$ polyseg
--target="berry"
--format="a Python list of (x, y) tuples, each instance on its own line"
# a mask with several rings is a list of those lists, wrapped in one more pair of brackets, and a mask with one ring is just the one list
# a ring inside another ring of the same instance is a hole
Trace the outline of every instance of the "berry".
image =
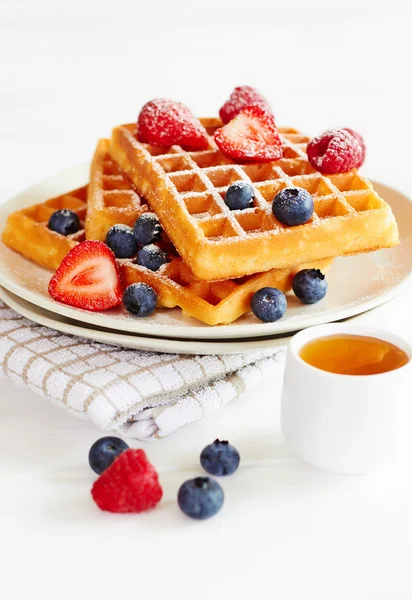
[(188, 516), (192, 518), (201, 520), (209, 518), (216, 514), (222, 507), (224, 500), (224, 494), (220, 484), (208, 477), (197, 477), (183, 483), (178, 492), (178, 503), (181, 510)]
[(85, 241), (74, 247), (66, 256), (50, 281), (48, 290), (50, 295), (56, 300), (65, 304), (86, 310), (95, 311), (105, 310), (116, 306), (122, 302), (122, 286), (114, 254), (104, 242), (94, 241)]
[(106, 243), (113, 252), (117, 258), (129, 258), (133, 256), (137, 253), (137, 243), (133, 234), (133, 229), (127, 225), (121, 224), (116, 224), (109, 229), (106, 236)]
[(191, 150), (202, 150), (207, 148), (209, 144), (207, 133), (205, 129), (197, 118), (195, 118), (189, 108), (182, 103), (164, 99), (155, 99), (144, 105), (138, 117), (138, 134), (141, 141), (154, 145), (163, 146), (179, 145)]
[(304, 269), (295, 274), (292, 281), (292, 290), (300, 301), (306, 304), (312, 304), (321, 300), (327, 294), (328, 285), (324, 274), (318, 269)]
[(144, 246), (161, 240), (162, 228), (158, 219), (154, 213), (144, 213), (135, 221), (133, 232), (137, 244)]
[(273, 115), (267, 111), (258, 106), (250, 106), (240, 111), (228, 124), (215, 131), (214, 137), (215, 141), (222, 153), (233, 160), (266, 162), (280, 159), (283, 154), (282, 143), (278, 133)]
[(287, 301), (284, 293), (276, 288), (268, 287), (264, 287), (256, 292), (252, 298), (251, 305), (251, 309), (255, 316), (262, 321), (267, 322), (274, 322), (281, 318), (285, 314), (287, 307)]
[(168, 262), (167, 254), (161, 250), (158, 246), (152, 244), (143, 247), (139, 250), (137, 260), (138, 264), (147, 268), (153, 271), (157, 271), (162, 265)]
[(149, 285), (142, 283), (135, 283), (128, 286), (125, 291), (123, 297), (123, 302), (127, 311), (136, 316), (141, 317), (149, 316), (155, 310), (157, 303), (157, 295), (154, 289)]
[(249, 208), (253, 205), (253, 201), (255, 197), (254, 189), (251, 184), (241, 180), (233, 183), (227, 190), (225, 196), (225, 202), (228, 207), (232, 210), (241, 210)]
[(237, 470), (240, 460), (239, 452), (231, 445), (226, 441), (221, 441), (217, 438), (213, 443), (205, 447), (201, 453), (200, 458), (200, 462), (205, 471), (212, 475), (217, 476), (231, 475)]
[(222, 120), (225, 124), (234, 118), (240, 111), (248, 106), (255, 105), (259, 106), (269, 112), (271, 112), (271, 108), (267, 101), (266, 101), (256, 89), (250, 86), (239, 86), (234, 89), (229, 98), (221, 108), (219, 114)]
[(311, 218), (314, 208), (314, 203), (311, 194), (305, 189), (297, 187), (291, 187), (280, 190), (276, 195), (273, 201), (272, 210), (275, 217), (280, 223), (290, 226), (295, 226), (304, 224)]
[(355, 166), (355, 168), (359, 168), (364, 162), (366, 154), (366, 146), (363, 138), (362, 135), (349, 128), (344, 128), (344, 130), (351, 134), (359, 143), (361, 147), (362, 151), (362, 153), (358, 163)]
[(91, 491), (92, 497), (101, 510), (117, 513), (141, 512), (156, 506), (162, 498), (163, 492), (158, 480), (158, 475), (154, 468), (148, 460), (145, 452), (141, 449), (127, 449), (103, 472), (95, 482)]
[(48, 225), (49, 229), (58, 233), (65, 236), (76, 233), (80, 228), (80, 220), (78, 216), (74, 211), (67, 209), (62, 209), (54, 212), (51, 216), (49, 220)]
[(342, 129), (326, 130), (323, 134), (312, 139), (307, 146), (307, 153), (309, 161), (312, 167), (324, 174), (334, 174), (348, 171), (360, 164), (363, 152), (360, 144), (357, 138), (346, 130)]
[(107, 469), (121, 453), (129, 448), (128, 444), (118, 437), (109, 436), (98, 439), (91, 447), (89, 453), (89, 464), (93, 471), (100, 475), (103, 471)]

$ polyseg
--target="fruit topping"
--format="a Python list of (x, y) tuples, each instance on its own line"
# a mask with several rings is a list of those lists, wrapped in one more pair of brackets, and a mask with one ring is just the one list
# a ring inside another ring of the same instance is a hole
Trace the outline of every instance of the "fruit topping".
[(153, 145), (162, 146), (180, 145), (189, 150), (202, 150), (208, 147), (208, 137), (205, 129), (197, 118), (195, 118), (189, 108), (182, 103), (164, 99), (155, 99), (145, 104), (140, 112), (137, 123), (138, 127), (138, 135), (140, 140)]
[(259, 106), (271, 113), (271, 107), (262, 95), (254, 88), (250, 86), (239, 86), (234, 89), (229, 98), (221, 108), (219, 114), (222, 120), (225, 124), (232, 120), (240, 111), (248, 106), (253, 106), (251, 105)]
[(225, 196), (225, 202), (228, 207), (232, 210), (243, 210), (252, 207), (255, 194), (253, 186), (247, 182), (241, 180), (233, 183), (227, 190)]
[(210, 474), (216, 476), (232, 475), (238, 468), (240, 460), (240, 455), (236, 448), (229, 444), (228, 441), (221, 441), (217, 438), (213, 443), (205, 447), (201, 453), (200, 458), (200, 462), (205, 471)]
[(331, 129), (314, 138), (308, 143), (307, 150), (308, 159), (312, 167), (324, 174), (333, 174), (346, 172), (360, 165), (364, 156), (364, 152), (358, 138), (347, 130), (343, 129)]
[(284, 293), (276, 288), (268, 287), (264, 287), (256, 292), (252, 298), (251, 305), (251, 310), (257, 318), (264, 322), (274, 322), (281, 318), (285, 314), (287, 307), (287, 301)]
[(127, 449), (119, 455), (117, 459), (105, 470), (95, 482), (91, 491), (94, 500), (101, 510), (117, 513), (138, 513), (152, 508), (158, 504), (162, 497), (163, 492), (158, 480), (158, 475), (154, 468), (148, 460), (145, 452), (141, 449)]
[(300, 301), (306, 304), (313, 304), (323, 299), (327, 292), (328, 286), (325, 276), (319, 269), (304, 269), (296, 273), (292, 281), (292, 290)]
[(154, 289), (149, 285), (142, 283), (135, 283), (128, 286), (125, 291), (123, 297), (123, 302), (127, 311), (136, 316), (141, 317), (149, 316), (155, 310), (157, 302), (157, 295)]
[(272, 210), (275, 217), (279, 222), (285, 225), (292, 226), (302, 225), (308, 221), (312, 216), (314, 208), (314, 203), (311, 194), (305, 189), (297, 187), (291, 187), (280, 190), (276, 195), (273, 201)]
[(117, 224), (112, 226), (107, 233), (105, 242), (114, 253), (117, 258), (130, 258), (137, 253), (137, 243), (133, 234), (133, 229), (127, 225), (121, 224)]
[(161, 240), (162, 228), (158, 219), (155, 213), (143, 213), (136, 221), (134, 225), (134, 236), (137, 244), (144, 246)]
[(214, 137), (216, 143), (222, 152), (228, 157), (236, 161), (252, 161), (265, 162), (277, 160), (281, 158), (283, 154), (282, 143), (278, 133), (273, 115), (267, 111), (258, 106), (251, 106), (242, 110), (227, 124), (215, 132)]
[(348, 128), (344, 128), (344, 130), (351, 134), (359, 143), (361, 147), (362, 151), (362, 153), (358, 163), (355, 166), (355, 168), (359, 168), (364, 163), (366, 152), (366, 146), (363, 138), (362, 135), (353, 130)]
[(153, 244), (145, 246), (138, 251), (137, 262), (138, 264), (147, 268), (153, 271), (157, 271), (162, 265), (168, 262), (167, 254), (164, 252), (157, 246)]
[(113, 308), (122, 302), (122, 288), (118, 270), (113, 252), (108, 247), (105, 243), (97, 241), (85, 241), (74, 247), (66, 256), (49, 283), (49, 293), (56, 300), (74, 307), (92, 311), (98, 311)]
[(49, 229), (58, 233), (65, 236), (78, 232), (80, 228), (80, 220), (78, 216), (74, 211), (67, 209), (62, 209), (54, 212), (51, 216), (49, 220), (48, 225)]

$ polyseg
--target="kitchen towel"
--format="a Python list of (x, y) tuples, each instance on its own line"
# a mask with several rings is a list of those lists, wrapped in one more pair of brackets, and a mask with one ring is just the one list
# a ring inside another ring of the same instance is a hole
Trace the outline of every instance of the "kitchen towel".
[(30, 321), (18, 314), (0, 301), (0, 373), (17, 383), (26, 386), (80, 418), (89, 419), (99, 428), (106, 431), (116, 430), (126, 436), (148, 441), (162, 438), (184, 426), (199, 420), (268, 377), (282, 375), (284, 350), (278, 348), (232, 355), (196, 356), (166, 354), (129, 350), (63, 334)]

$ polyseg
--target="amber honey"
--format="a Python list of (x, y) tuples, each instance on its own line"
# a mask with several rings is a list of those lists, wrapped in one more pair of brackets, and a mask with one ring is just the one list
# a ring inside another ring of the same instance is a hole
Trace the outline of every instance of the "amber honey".
[(309, 342), (302, 347), (299, 354), (302, 359), (309, 364), (320, 369), (337, 374), (356, 375), (369, 375), (382, 373), (394, 370), (404, 365), (409, 361), (409, 357), (402, 349), (387, 341), (373, 337), (347, 334), (340, 334), (323, 337)]

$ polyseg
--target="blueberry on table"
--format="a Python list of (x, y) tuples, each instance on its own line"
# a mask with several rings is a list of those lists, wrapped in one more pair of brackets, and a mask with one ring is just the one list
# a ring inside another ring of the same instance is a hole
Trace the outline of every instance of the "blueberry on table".
[(314, 208), (314, 203), (311, 194), (305, 189), (297, 187), (291, 187), (280, 190), (276, 195), (273, 201), (272, 210), (275, 217), (280, 223), (290, 226), (295, 226), (304, 224), (311, 218)]
[(100, 475), (104, 471), (109, 467), (120, 454), (129, 448), (128, 444), (118, 437), (109, 436), (98, 439), (91, 447), (89, 453), (89, 464), (93, 471)]
[(292, 290), (300, 301), (306, 304), (313, 304), (323, 299), (327, 292), (328, 286), (325, 276), (319, 269), (304, 269), (296, 273), (292, 281)]
[(109, 229), (107, 233), (105, 242), (113, 252), (117, 258), (132, 258), (137, 252), (138, 248), (137, 243), (134, 237), (132, 228), (123, 224), (116, 224)]
[(153, 271), (157, 271), (162, 265), (168, 262), (167, 255), (166, 253), (162, 251), (159, 247), (153, 244), (145, 246), (138, 251), (137, 263), (141, 266), (145, 267)]
[(276, 288), (266, 287), (257, 291), (254, 295), (251, 302), (251, 309), (255, 316), (262, 321), (267, 322), (273, 322), (281, 318), (285, 314), (287, 307), (287, 301), (284, 293)]
[(154, 289), (149, 285), (142, 283), (135, 283), (128, 286), (125, 290), (123, 296), (123, 300), (124, 306), (128, 312), (139, 317), (146, 317), (153, 313), (157, 304), (157, 295)]
[(197, 477), (183, 483), (178, 492), (178, 504), (181, 510), (188, 516), (194, 519), (203, 520), (211, 517), (217, 513), (222, 507), (224, 500), (224, 494), (220, 485), (214, 480), (208, 477)]
[(200, 458), (200, 462), (205, 471), (210, 474), (216, 476), (232, 475), (238, 468), (240, 460), (240, 455), (236, 448), (229, 444), (228, 441), (221, 441), (217, 438), (213, 443), (205, 447), (201, 453)]
[(161, 240), (162, 228), (158, 219), (154, 213), (143, 213), (136, 221), (133, 230), (135, 239), (138, 245), (144, 246)]
[(78, 232), (80, 228), (80, 220), (77, 214), (73, 211), (69, 209), (61, 209), (54, 212), (51, 216), (49, 220), (48, 225), (49, 229), (58, 233), (65, 236)]
[(243, 210), (252, 207), (255, 196), (254, 188), (247, 182), (241, 180), (233, 183), (227, 190), (225, 196), (225, 202), (230, 210)]

